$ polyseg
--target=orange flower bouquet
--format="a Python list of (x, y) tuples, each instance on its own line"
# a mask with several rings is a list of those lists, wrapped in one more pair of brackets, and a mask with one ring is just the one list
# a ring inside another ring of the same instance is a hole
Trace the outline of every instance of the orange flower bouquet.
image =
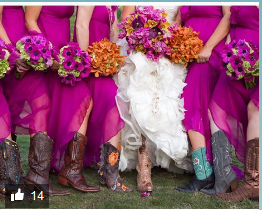
[(118, 73), (119, 72), (118, 68), (122, 66), (125, 60), (124, 56), (120, 56), (120, 46), (118, 46), (114, 43), (110, 42), (107, 38), (105, 38), (99, 42), (94, 42), (87, 50), (87, 51), (91, 58), (91, 71), (89, 71), (95, 75), (95, 77), (96, 77), (113, 75)]
[(171, 37), (168, 42), (168, 46), (169, 46), (171, 52), (169, 57), (168, 55), (168, 57), (172, 62), (182, 64), (185, 68), (189, 62), (193, 62), (194, 59), (197, 59), (199, 53), (203, 47), (203, 41), (199, 39), (198, 33), (194, 31), (191, 27), (183, 27), (179, 26), (179, 27), (174, 26), (169, 28), (169, 29), (171, 33)]

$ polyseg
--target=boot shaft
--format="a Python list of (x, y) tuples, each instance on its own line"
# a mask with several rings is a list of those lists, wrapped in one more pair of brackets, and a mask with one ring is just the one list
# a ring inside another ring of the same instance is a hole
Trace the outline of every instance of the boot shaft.
[(228, 186), (232, 182), (237, 179), (236, 175), (232, 168), (232, 148), (230, 142), (229, 142), (227, 137), (223, 131), (221, 130), (218, 131), (212, 135), (212, 147), (213, 163), (216, 182), (216, 186), (219, 187), (223, 185)]
[(246, 149), (245, 168), (245, 178), (244, 176), (245, 181), (248, 184), (253, 187), (259, 187), (259, 138), (255, 138), (255, 139), (250, 140), (247, 142)]
[(193, 151), (192, 154), (192, 158), (194, 169), (196, 175), (199, 180), (204, 180), (208, 178), (213, 172), (213, 170), (211, 164), (207, 161), (206, 156), (206, 148), (204, 147), (202, 147), (198, 149)]
[(86, 147), (87, 143), (87, 137), (77, 132), (73, 138), (68, 144), (67, 146), (67, 150), (65, 156), (65, 165), (67, 166), (71, 165), (72, 167), (77, 166), (79, 166), (82, 170), (83, 164), (83, 160)]
[(102, 145), (102, 155), (103, 161), (102, 161), (106, 167), (105, 170), (106, 168), (107, 173), (113, 173), (117, 171), (118, 171), (120, 158), (120, 153), (117, 148), (112, 145), (112, 144), (108, 142)]
[[(6, 192), (6, 184), (10, 184), (15, 185), (24, 183), (23, 182), (22, 173), (22, 169), (20, 155), (18, 146), (16, 142), (6, 139), (0, 144), (0, 193), (5, 194), (9, 192)], [(8, 189), (11, 190), (13, 189)]]
[(30, 140), (29, 156), (28, 157), (29, 165), (30, 169), (29, 172), (32, 173), (32, 172), (41, 176), (42, 178), (47, 179), (49, 178), (50, 162), (51, 162), (53, 147), (53, 142), (45, 133), (41, 132), (39, 132), (34, 135)]

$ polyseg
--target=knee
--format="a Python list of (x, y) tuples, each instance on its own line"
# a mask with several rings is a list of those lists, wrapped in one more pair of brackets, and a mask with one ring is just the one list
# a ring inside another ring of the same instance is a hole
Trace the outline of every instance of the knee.
[(258, 109), (252, 101), (251, 100), (248, 104), (247, 108), (248, 114), (249, 116), (258, 115), (259, 115), (259, 110)]

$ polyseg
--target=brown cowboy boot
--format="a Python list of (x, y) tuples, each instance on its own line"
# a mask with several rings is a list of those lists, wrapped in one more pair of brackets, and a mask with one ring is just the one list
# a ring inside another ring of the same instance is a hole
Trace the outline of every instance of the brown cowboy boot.
[(244, 182), (239, 186), (233, 192), (229, 193), (220, 193), (216, 195), (218, 197), (224, 200), (231, 201), (240, 201), (246, 198), (250, 198), (249, 199), (258, 201), (259, 199), (259, 138), (255, 138), (255, 139), (250, 140), (247, 142), (246, 149), (245, 170)]
[(112, 144), (108, 142), (102, 145), (101, 154), (101, 167), (98, 172), (99, 177), (101, 185), (107, 185), (108, 188), (114, 191), (121, 192), (132, 192), (132, 189), (128, 188), (123, 184), (119, 174), (119, 163), (120, 153), (117, 148), (112, 145)]
[(30, 189), (33, 186), (44, 192), (44, 194), (55, 195), (59, 196), (60, 195), (68, 195), (69, 193), (68, 191), (62, 190), (58, 190), (54, 189), (50, 182), (49, 177), (50, 165), (52, 154), (53, 146), (53, 142), (45, 133), (41, 132), (40, 132), (38, 133), (37, 133), (32, 137), (30, 141), (29, 156), (28, 155), (29, 162), (29, 166), (30, 168), (26, 176), (24, 181), (28, 186)]
[(136, 168), (138, 173), (137, 178), (137, 185), (138, 191), (145, 192), (149, 192), (153, 191), (153, 186), (151, 178), (151, 168), (152, 164), (147, 151), (145, 143), (145, 138), (142, 134), (142, 146), (139, 148), (138, 153), (138, 159), (136, 164)]
[[(0, 145), (0, 197), (4, 199), (6, 196), (10, 196), (13, 190), (15, 191), (16, 189), (15, 185), (23, 184), (22, 171), (20, 155), (19, 150), (17, 143), (11, 140), (5, 139)], [(8, 188), (9, 192), (7, 192), (6, 185), (9, 185), (8, 184), (14, 185), (13, 187), (14, 189), (9, 189)]]
[(87, 142), (87, 137), (77, 132), (72, 140), (68, 143), (67, 150), (65, 156), (65, 163), (60, 172), (58, 176), (58, 182), (62, 185), (66, 186), (70, 186), (80, 191), (87, 192), (99, 192), (100, 188), (99, 187), (91, 186), (87, 185), (85, 179), (83, 175), (83, 162), (84, 154)]

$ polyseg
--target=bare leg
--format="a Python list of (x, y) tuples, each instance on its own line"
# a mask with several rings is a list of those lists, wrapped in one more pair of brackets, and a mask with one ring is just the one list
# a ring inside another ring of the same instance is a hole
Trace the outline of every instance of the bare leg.
[(84, 135), (86, 135), (87, 128), (88, 124), (88, 120), (93, 107), (93, 101), (91, 100), (90, 104), (85, 117), (83, 122), (81, 126), (78, 131), (80, 133)]
[(210, 123), (211, 134), (213, 135), (215, 133), (220, 130), (216, 125), (213, 120), (212, 116), (210, 112), (210, 110), (208, 110), (209, 119)]
[(12, 140), (11, 133), (6, 137), (6, 139), (11, 140)]
[(119, 145), (121, 135), (121, 131), (120, 131), (116, 134), (118, 135), (116, 135), (109, 140), (109, 141), (114, 147), (118, 148), (118, 143)]
[(206, 147), (205, 137), (200, 133), (194, 130), (189, 130), (188, 133), (189, 137), (193, 150), (193, 151), (201, 147)]
[(248, 105), (248, 119), (247, 136), (247, 140), (251, 140), (255, 138), (259, 137), (259, 111), (257, 107), (256, 107), (252, 101), (250, 101)]

